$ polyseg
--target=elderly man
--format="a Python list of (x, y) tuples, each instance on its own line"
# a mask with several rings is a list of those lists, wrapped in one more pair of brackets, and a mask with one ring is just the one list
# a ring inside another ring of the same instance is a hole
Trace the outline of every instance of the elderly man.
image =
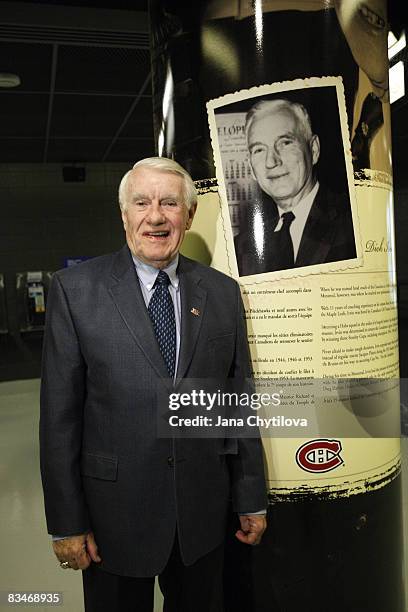
[(235, 536), (245, 544), (258, 544), (266, 524), (263, 512), (266, 505), (261, 445), (258, 439), (181, 439), (157, 436), (157, 392), (172, 393), (185, 378), (245, 378), (251, 373), (239, 287), (231, 278), (179, 255), (185, 231), (191, 227), (197, 204), (195, 186), (187, 172), (174, 161), (162, 158), (149, 158), (138, 162), (121, 180), (119, 197), (127, 244), (117, 253), (100, 257), (54, 274), (48, 301), (44, 349), (40, 431), (42, 474), (48, 530), (54, 537), (53, 548), (62, 568), (82, 569), (86, 612), (152, 612), (154, 576), (158, 574), (167, 612), (209, 611), (222, 568), (223, 540), (230, 494), (241, 525)]
[(263, 193), (262, 201), (257, 201), (247, 210), (243, 230), (238, 234), (235, 243), (240, 276), (249, 275), (350, 259), (356, 257), (356, 252), (350, 203), (341, 196), (332, 194), (318, 182), (315, 171), (320, 155), (320, 143), (317, 135), (313, 134), (308, 113), (302, 105), (284, 99), (260, 100), (249, 111), (246, 118), (246, 136), (252, 173)]

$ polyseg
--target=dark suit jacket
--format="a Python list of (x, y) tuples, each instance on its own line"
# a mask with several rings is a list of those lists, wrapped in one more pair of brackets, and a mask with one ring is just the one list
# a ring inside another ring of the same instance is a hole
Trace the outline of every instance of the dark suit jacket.
[[(44, 347), (40, 429), (41, 465), (48, 529), (50, 533), (68, 535), (93, 530), (103, 561), (101, 567), (113, 573), (132, 576), (154, 576), (164, 568), (172, 546), (177, 525), (182, 556), (186, 564), (190, 564), (220, 544), (223, 539), (229, 498), (232, 494), (234, 509), (239, 512), (255, 511), (266, 507), (265, 488), (261, 448), (259, 440), (174, 439), (157, 438), (157, 390), (177, 391), (171, 385), (147, 312), (129, 250), (126, 246), (116, 254), (99, 257), (54, 275), (48, 299)], [(216, 271), (180, 256), (179, 271), (182, 312), (182, 323), (178, 378), (244, 377), (249, 375), (250, 367), (240, 292), (235, 281)], [(200, 317), (190, 313), (192, 307), (200, 311)]]
[[(355, 239), (349, 200), (337, 194), (332, 193), (320, 185), (305, 225), (294, 267), (300, 267), (351, 259), (356, 257)], [(277, 245), (274, 239), (274, 231), (279, 219), (278, 209), (272, 199), (265, 196), (262, 201), (253, 207), (248, 207), (242, 224), (243, 228), (235, 239), (235, 248), (240, 276), (256, 274), (274, 271), (281, 269), (277, 265)], [(264, 252), (259, 252), (256, 248), (256, 231), (254, 225), (255, 211), (262, 220), (265, 238), (265, 247)]]

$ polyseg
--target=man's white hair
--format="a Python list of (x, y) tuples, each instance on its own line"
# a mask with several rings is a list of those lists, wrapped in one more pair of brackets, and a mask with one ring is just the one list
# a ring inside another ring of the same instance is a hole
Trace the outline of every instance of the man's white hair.
[(185, 204), (189, 210), (197, 201), (197, 191), (190, 175), (182, 166), (175, 161), (171, 159), (163, 157), (148, 157), (150, 158), (145, 158), (135, 163), (132, 169), (125, 173), (121, 180), (119, 187), (119, 204), (122, 211), (126, 209), (127, 203), (126, 201), (128, 180), (132, 170), (143, 167), (148, 168), (166, 173), (174, 174), (182, 177), (183, 181)]
[(276, 99), (274, 100), (262, 100), (256, 103), (251, 107), (246, 116), (245, 131), (247, 139), (250, 127), (255, 119), (258, 119), (266, 115), (273, 114), (282, 110), (288, 110), (296, 117), (300, 132), (308, 143), (313, 135), (310, 117), (305, 107), (301, 104), (284, 99)]

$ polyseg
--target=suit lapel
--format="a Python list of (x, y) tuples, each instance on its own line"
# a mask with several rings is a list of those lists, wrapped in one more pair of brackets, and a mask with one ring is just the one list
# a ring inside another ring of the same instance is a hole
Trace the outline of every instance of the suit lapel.
[(320, 187), (307, 219), (299, 247), (298, 253), (296, 259), (295, 266), (300, 267), (304, 265), (311, 265), (324, 262), (331, 247), (332, 241), (336, 226), (335, 219), (337, 215), (336, 208), (328, 205), (328, 196), (324, 190)]
[(181, 301), (181, 342), (177, 373), (177, 385), (183, 377), (184, 377), (192, 359), (203, 319), (207, 295), (206, 291), (200, 284), (201, 279), (197, 272), (197, 268), (194, 263), (180, 255), (178, 273), (180, 281)]
[(112, 269), (112, 284), (109, 290), (111, 296), (123, 320), (137, 344), (159, 376), (168, 387), (172, 387), (167, 370), (156, 339), (149, 315), (147, 311), (131, 255), (126, 245), (117, 255), (114, 261)]

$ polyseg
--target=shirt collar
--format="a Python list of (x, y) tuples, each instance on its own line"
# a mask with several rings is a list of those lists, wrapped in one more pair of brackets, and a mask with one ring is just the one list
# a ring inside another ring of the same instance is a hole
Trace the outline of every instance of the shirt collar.
[[(149, 292), (152, 290), (158, 274), (160, 270), (143, 262), (132, 254), (132, 258), (134, 263), (139, 280)], [(177, 275), (177, 269), (179, 261), (179, 254), (177, 254), (167, 267), (162, 270), (168, 274), (171, 284), (176, 291), (179, 285), (179, 279)]]
[[(308, 216), (316, 195), (319, 188), (319, 182), (317, 181), (313, 188), (307, 196), (300, 201), (294, 209), (291, 209), (295, 216), (295, 219), (300, 222), (302, 221), (306, 222)], [(282, 210), (278, 205), (279, 218), (281, 218), (282, 214), (289, 211)]]

